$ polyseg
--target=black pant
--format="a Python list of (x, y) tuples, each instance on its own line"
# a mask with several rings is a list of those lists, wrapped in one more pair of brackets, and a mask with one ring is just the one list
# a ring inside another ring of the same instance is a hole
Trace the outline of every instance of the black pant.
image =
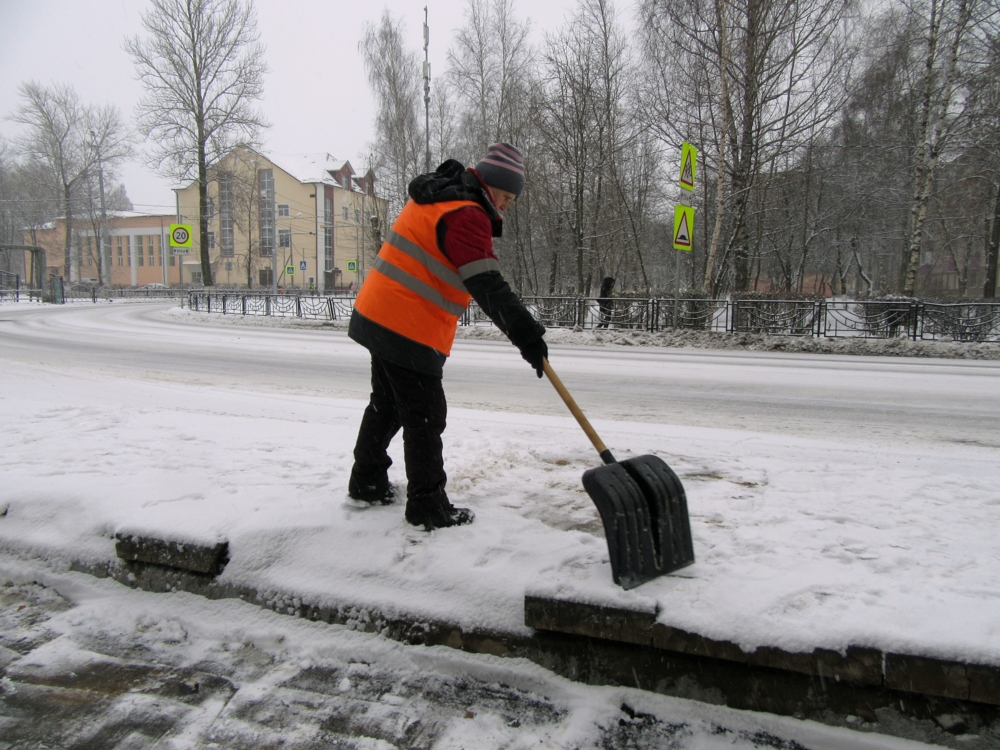
[(392, 463), (387, 453), (388, 446), (399, 429), (403, 428), (404, 456), (408, 487), (407, 492), (408, 504), (447, 503), (445, 488), (447, 479), (443, 464), (441, 436), (446, 426), (447, 406), (441, 378), (396, 366), (372, 353), (372, 391), (369, 404), (364, 413), (354, 453), (355, 462), (352, 472), (352, 480), (370, 485), (387, 487), (387, 472)]

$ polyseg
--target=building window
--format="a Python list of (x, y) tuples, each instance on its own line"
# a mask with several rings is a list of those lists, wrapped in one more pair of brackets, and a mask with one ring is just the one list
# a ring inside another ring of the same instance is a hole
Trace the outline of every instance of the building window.
[(123, 252), (122, 237), (120, 236), (116, 237), (117, 244), (117, 266), (124, 266), (123, 256)]
[(151, 268), (155, 265), (155, 258), (153, 237), (148, 235), (147, 240), (148, 254), (149, 258), (148, 263)]
[(222, 172), (219, 176), (220, 206), (220, 239), (221, 245), (220, 256), (225, 257), (234, 257), (234, 249), (233, 209), (232, 190), (232, 175)]
[(348, 207), (343, 205), (342, 209), (342, 213), (343, 221), (347, 222), (348, 220)]
[(290, 213), (289, 204), (277, 204), (277, 215), (280, 217), (289, 217)]
[(278, 229), (278, 246), (281, 248), (291, 248), (291, 229)]
[(144, 259), (143, 236), (136, 236), (136, 249), (137, 257), (136, 255), (137, 265), (141, 268), (144, 264)]
[(269, 287), (273, 285), (273, 273), (272, 269), (260, 269), (259, 274), (259, 282), (260, 286)]
[(207, 239), (208, 249), (211, 251), (216, 249), (216, 233), (213, 231), (209, 231), (207, 234)]
[(206, 220), (212, 221), (215, 217), (215, 203), (214, 198), (210, 197), (206, 199), (206, 207), (205, 214)]
[(257, 171), (260, 193), (259, 205), (260, 221), (260, 257), (269, 257), (273, 254), (275, 246), (274, 221), (275, 215), (273, 170), (269, 169), (262, 169)]
[(355, 208), (354, 211), (355, 221), (356, 225), (361, 223), (361, 212), (359, 208)]

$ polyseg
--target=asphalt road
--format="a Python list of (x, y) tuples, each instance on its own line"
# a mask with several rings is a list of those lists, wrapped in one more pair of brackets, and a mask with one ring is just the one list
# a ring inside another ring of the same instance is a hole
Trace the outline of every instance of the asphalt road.
[[(1000, 362), (764, 352), (553, 345), (549, 360), (590, 418), (725, 428), (843, 440), (956, 443), (1000, 447)], [(59, 306), (9, 305), (0, 308), (0, 358), (53, 368), (118, 377), (163, 380), (204, 385), (367, 399), (370, 370), (366, 351), (349, 340), (342, 329), (263, 326), (251, 317), (244, 326), (219, 318), (205, 320), (163, 315), (173, 304), (116, 302)], [(550, 386), (535, 377), (513, 347), (504, 342), (458, 340), (444, 373), (450, 407), (567, 416), (566, 409)]]

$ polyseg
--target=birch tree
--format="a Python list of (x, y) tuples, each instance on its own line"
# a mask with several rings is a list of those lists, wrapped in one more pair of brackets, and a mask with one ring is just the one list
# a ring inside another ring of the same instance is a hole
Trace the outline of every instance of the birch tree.
[(528, 41), (529, 23), (515, 16), (512, 0), (469, 0), (465, 13), (465, 23), (458, 31), (448, 55), (450, 66), (449, 77), (465, 113), (462, 125), (464, 157), (469, 162), (485, 153), (490, 144), (502, 140), (517, 142), (527, 112), (522, 105), (529, 92), (534, 53)]
[(382, 183), (388, 186), (386, 192), (389, 216), (394, 217), (406, 202), (408, 183), (420, 173), (424, 152), (424, 136), (418, 115), (422, 100), (417, 54), (404, 45), (405, 31), (402, 19), (395, 20), (386, 8), (378, 25), (366, 24), (359, 46), (364, 62), (369, 85), (376, 99), (377, 111), (375, 125), (376, 135), (373, 151), (376, 156), (375, 168)]
[(643, 0), (641, 7), (647, 59), (662, 68), (653, 75), (660, 84), (651, 91), (661, 99), (651, 111), (661, 114), (655, 125), (664, 141), (675, 148), (696, 132), (705, 108), (696, 104), (701, 99), (708, 99), (713, 148), (705, 155), (710, 169), (725, 177), (725, 201), (715, 201), (731, 213), (729, 237), (722, 261), (731, 263), (731, 287), (738, 292), (749, 288), (756, 241), (751, 234), (752, 206), (764, 203), (755, 191), (766, 190), (766, 176), (783, 166), (782, 160), (799, 149), (839, 111), (845, 94), (842, 70), (851, 58), (846, 49), (850, 0)]
[(959, 58), (968, 30), (971, 13), (975, 0), (929, 0), (920, 10), (926, 14), (926, 48), (923, 63), (924, 69), (917, 127), (912, 200), (910, 210), (910, 224), (906, 255), (906, 268), (902, 294), (909, 296), (914, 295), (928, 204), (939, 159), (960, 114), (954, 111), (956, 90), (959, 86)]

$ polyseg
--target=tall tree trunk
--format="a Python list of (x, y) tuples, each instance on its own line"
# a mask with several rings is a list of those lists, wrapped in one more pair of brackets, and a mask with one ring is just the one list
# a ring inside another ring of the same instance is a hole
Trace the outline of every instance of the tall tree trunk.
[(997, 185), (996, 198), (993, 214), (992, 224), (986, 256), (986, 275), (983, 293), (983, 299), (994, 299), (996, 295), (998, 268), (1000, 257), (1000, 185)]
[(202, 273), (203, 286), (210, 287), (214, 285), (208, 243), (207, 188), (208, 179), (207, 175), (206, 152), (204, 142), (200, 142), (198, 152), (198, 185), (199, 207), (199, 231), (200, 257)]
[(720, 240), (723, 219), (725, 192), (725, 144), (729, 135), (730, 123), (732, 118), (728, 87), (728, 44), (726, 39), (725, 12), (722, 7), (725, 0), (716, 0), (716, 10), (719, 27), (719, 63), (721, 87), (722, 123), (718, 140), (719, 155), (718, 156), (715, 223), (710, 244), (703, 282), (704, 289), (714, 296), (715, 292), (713, 281), (715, 260)]
[(954, 35), (939, 101), (933, 102), (934, 61), (936, 57), (941, 25), (941, 8), (946, 0), (932, 0), (924, 83), (919, 130), (920, 141), (917, 152), (913, 199), (910, 214), (910, 235), (905, 259), (906, 265), (903, 287), (903, 295), (914, 296), (927, 208), (942, 144), (945, 121), (954, 85), (954, 79), (963, 32), (968, 19), (968, 0), (960, 0)]
[(72, 183), (64, 183), (63, 188), (64, 215), (65, 227), (64, 260), (64, 276), (67, 282), (71, 281), (71, 263), (73, 222), (71, 192), (72, 192)]

